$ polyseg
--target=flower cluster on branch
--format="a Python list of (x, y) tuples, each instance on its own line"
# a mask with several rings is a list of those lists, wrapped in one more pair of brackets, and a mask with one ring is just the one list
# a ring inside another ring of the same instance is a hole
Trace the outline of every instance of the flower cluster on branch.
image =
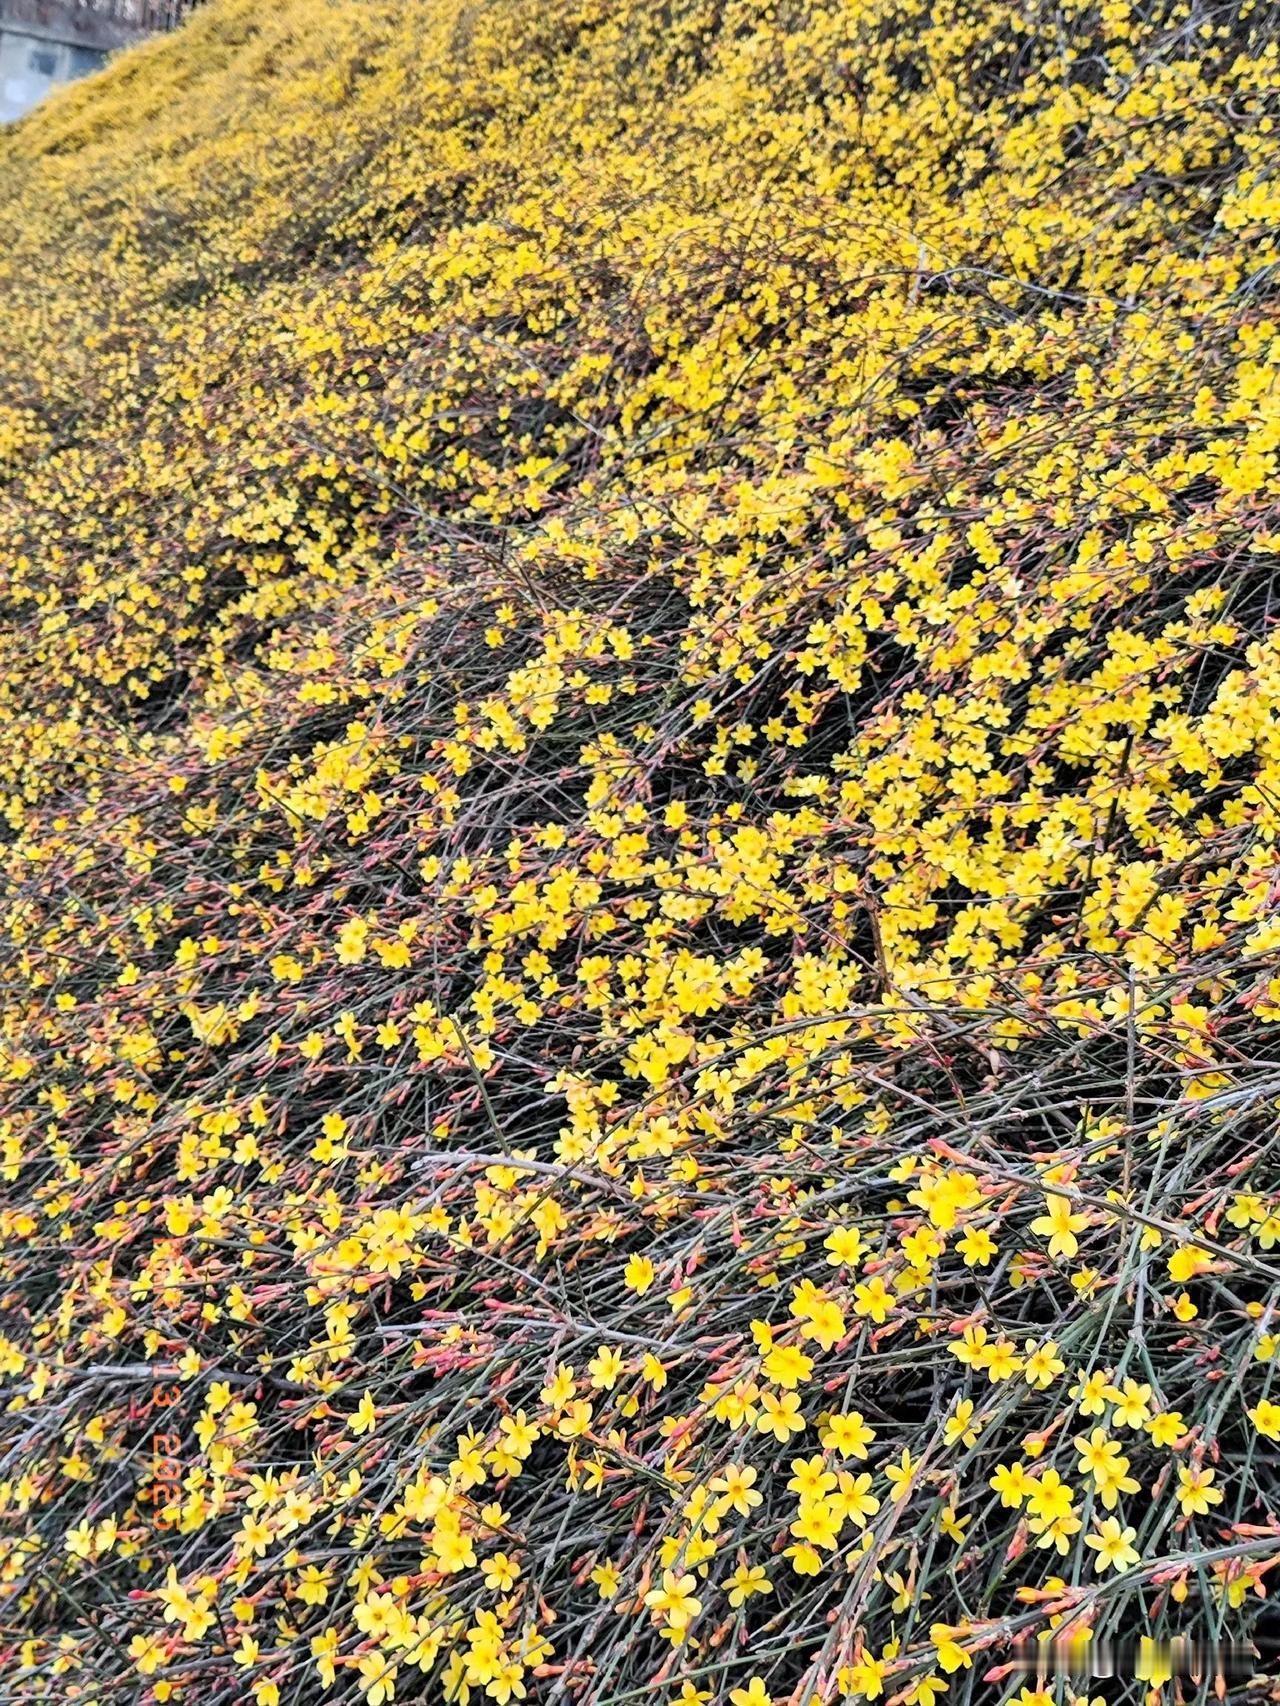
[(179, 33), (136, 50), (0, 136), (0, 1649), (7, 1698), (98, 1706), (449, 1702), (770, 1706), (1049, 1697), (1013, 1669), (1018, 1638), (1249, 1634), (1280, 1552), (1279, 1279), (1280, 778), (1278, 60), (1274, 14), (1252, 0), (210, 0)]

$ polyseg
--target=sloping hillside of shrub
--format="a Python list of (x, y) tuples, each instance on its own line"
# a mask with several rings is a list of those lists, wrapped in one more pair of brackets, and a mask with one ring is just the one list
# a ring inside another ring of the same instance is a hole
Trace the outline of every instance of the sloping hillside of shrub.
[(88, 1703), (778, 1706), (1053, 1698), (1017, 1665), (1018, 1639), (1146, 1635), (1130, 1699), (1162, 1676), (1161, 1639), (1247, 1640), (1280, 1557), (1280, 632), (1280, 16), (1255, 0), (210, 0), (180, 32), (142, 47), (0, 135), (0, 1654), (6, 1699)]

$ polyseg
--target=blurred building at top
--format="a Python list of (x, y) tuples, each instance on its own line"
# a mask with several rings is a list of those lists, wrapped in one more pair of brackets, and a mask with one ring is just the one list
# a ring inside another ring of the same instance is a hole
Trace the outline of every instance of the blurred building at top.
[(99, 67), (109, 54), (154, 32), (173, 28), (193, 7), (197, 0), (0, 0), (0, 124), (15, 120), (39, 103), (53, 87), (77, 78)]

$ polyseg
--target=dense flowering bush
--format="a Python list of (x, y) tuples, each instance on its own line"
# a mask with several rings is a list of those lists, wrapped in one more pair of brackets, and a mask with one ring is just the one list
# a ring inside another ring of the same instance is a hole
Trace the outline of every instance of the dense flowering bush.
[(7, 1697), (72, 1702), (664, 1702), (663, 1706), (1050, 1697), (1010, 1663), (1018, 1635), (1249, 1634), (1279, 1555), (1280, 616), (1278, 30), (1252, 0), (212, 0), (180, 34), (139, 49), (0, 138), (0, 979), (0, 1651)]

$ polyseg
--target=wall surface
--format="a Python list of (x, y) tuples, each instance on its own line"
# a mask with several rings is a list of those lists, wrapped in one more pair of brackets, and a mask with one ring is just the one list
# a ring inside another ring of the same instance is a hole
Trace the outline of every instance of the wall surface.
[(52, 88), (96, 69), (111, 52), (133, 43), (153, 31), (172, 28), (191, 7), (183, 0), (0, 0), (0, 123), (10, 122), (32, 109)]
[(0, 25), (0, 123), (10, 122), (22, 116), (40, 102), (52, 88), (96, 69), (106, 58), (105, 50)]

